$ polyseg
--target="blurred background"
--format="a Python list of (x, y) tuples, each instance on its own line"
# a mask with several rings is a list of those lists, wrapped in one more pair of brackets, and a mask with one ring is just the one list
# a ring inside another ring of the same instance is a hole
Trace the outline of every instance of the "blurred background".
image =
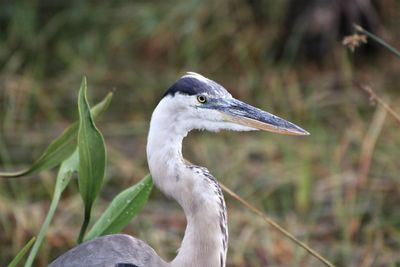
[[(145, 153), (146, 137), (151, 113), (166, 89), (186, 71), (198, 72), (224, 85), (235, 97), (292, 121), (310, 132), (308, 137), (279, 136), (267, 133), (191, 133), (185, 141), (184, 154), (191, 162), (208, 167), (217, 178), (248, 201), (261, 208), (288, 230), (339, 266), (400, 266), (400, 138), (399, 123), (370, 101), (367, 94), (359, 88), (360, 84), (369, 85), (399, 112), (400, 90), (400, 61), (381, 46), (369, 42), (353, 53), (341, 44), (343, 37), (353, 33), (352, 23), (357, 23), (377, 34), (396, 47), (400, 47), (400, 2), (395, 0), (303, 0), (265, 1), (261, 0), (97, 1), (36, 0), (30, 1), (2, 0), (0, 4), (0, 170), (15, 170), (27, 167), (65, 127), (77, 119), (77, 95), (82, 75), (88, 76), (90, 104), (98, 102), (109, 90), (115, 93), (110, 109), (96, 123), (105, 136), (109, 156), (105, 185), (95, 207), (93, 222), (117, 193), (136, 182), (148, 172)], [(37, 176), (15, 180), (0, 180), (0, 265), (5, 266), (31, 237), (37, 234), (47, 212), (54, 187), (56, 170), (43, 172)], [(227, 195), (230, 239), (227, 266), (322, 266), (303, 250), (269, 227), (261, 220)], [(144, 210), (124, 231), (145, 240), (165, 259), (172, 259), (180, 244), (186, 223), (183, 213), (175, 202), (166, 199), (156, 188)], [(83, 207), (75, 179), (63, 194), (62, 199), (35, 265), (44, 267), (53, 258), (74, 246), (82, 220)]]

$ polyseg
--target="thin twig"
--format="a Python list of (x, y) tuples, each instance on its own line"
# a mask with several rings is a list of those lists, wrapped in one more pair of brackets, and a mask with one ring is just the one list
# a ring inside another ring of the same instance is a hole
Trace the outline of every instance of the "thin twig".
[(375, 41), (400, 58), (400, 52), (395, 48), (387, 43), (382, 39), (374, 34), (366, 30), (359, 25), (355, 24), (354, 23), (354, 28), (355, 28), (357, 32), (364, 34), (371, 38), (371, 39)]
[(331, 267), (335, 267), (334, 265), (314, 250), (283, 228), (277, 223), (266, 215), (263, 212), (246, 201), (227, 187), (224, 185), (220, 183), (220, 185), (225, 192), (226, 192), (245, 206), (253, 212), (259, 216), (272, 227), (280, 232), (288, 238), (303, 248), (308, 252), (327, 266)]
[(363, 85), (360, 85), (361, 88), (369, 94), (370, 98), (370, 100), (378, 102), (388, 113), (392, 115), (397, 122), (400, 123), (400, 115), (393, 110), (386, 102), (373, 91), (371, 87)]

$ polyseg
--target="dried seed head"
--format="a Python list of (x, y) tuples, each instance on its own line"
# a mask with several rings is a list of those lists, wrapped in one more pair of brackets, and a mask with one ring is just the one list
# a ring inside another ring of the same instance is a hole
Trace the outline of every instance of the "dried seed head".
[(364, 44), (367, 43), (367, 37), (366, 35), (358, 34), (354, 34), (349, 36), (344, 37), (343, 41), (342, 42), (343, 45), (348, 47), (353, 53), (355, 49), (356, 48), (360, 46), (360, 45), (364, 43)]

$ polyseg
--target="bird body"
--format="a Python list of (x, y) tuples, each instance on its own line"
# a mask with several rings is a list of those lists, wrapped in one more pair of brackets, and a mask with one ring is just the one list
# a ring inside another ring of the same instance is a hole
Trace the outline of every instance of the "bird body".
[(129, 267), (171, 267), (171, 265), (160, 258), (152, 248), (143, 241), (126, 234), (115, 234), (100, 237), (84, 243), (70, 250), (58, 258), (49, 265), (49, 267), (114, 267), (122, 263), (130, 263), (135, 265)]
[(245, 131), (261, 129), (281, 133), (297, 135), (309, 134), (299, 127), (276, 116), (251, 106), (233, 98), (224, 87), (196, 73), (188, 73), (172, 85), (167, 91), (155, 109), (151, 119), (147, 147), (147, 156), (149, 168), (155, 185), (166, 195), (176, 200), (183, 209), (187, 221), (187, 225), (182, 243), (175, 258), (168, 263), (159, 257), (153, 249), (142, 241), (128, 235), (117, 234), (97, 238), (79, 245), (61, 256), (49, 265), (53, 267), (68, 266), (116, 266), (123, 263), (129, 263), (133, 266), (144, 267), (224, 267), (226, 263), (226, 258), (228, 243), (228, 232), (226, 208), (222, 191), (217, 181), (206, 168), (194, 165), (183, 158), (182, 153), (182, 141), (192, 129), (215, 131), (226, 130)]
[(148, 164), (155, 185), (166, 195), (175, 199), (183, 209), (186, 216), (187, 225), (183, 241), (176, 258), (171, 262), (172, 266), (206, 266), (215, 267), (224, 266), (227, 248), (227, 226), (225, 202), (220, 188), (215, 178), (204, 168), (193, 165), (184, 159), (182, 155), (182, 143), (183, 139), (193, 127), (196, 122), (192, 119), (187, 119), (193, 116), (192, 111), (188, 108), (186, 96), (182, 95), (174, 95), (175, 101), (171, 102), (170, 96), (164, 97), (153, 112), (148, 136), (147, 153)]

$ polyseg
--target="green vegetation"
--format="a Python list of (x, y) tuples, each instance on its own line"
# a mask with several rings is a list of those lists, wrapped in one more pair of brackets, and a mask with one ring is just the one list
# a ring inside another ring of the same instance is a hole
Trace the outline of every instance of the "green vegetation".
[(7, 266), (10, 267), (14, 267), (18, 265), (18, 264), (25, 255), (29, 250), (35, 241), (35, 237), (33, 237), (22, 249), (15, 257)]
[(87, 228), (89, 224), (93, 204), (97, 197), (101, 188), (105, 172), (106, 162), (106, 151), (103, 136), (94, 124), (86, 96), (87, 87), (86, 78), (84, 78), (81, 85), (78, 103), (80, 119), (78, 135), (79, 167), (79, 177), (78, 181), (80, 194), (81, 194), (84, 204), (84, 219), (78, 239), (78, 243), (82, 242)]
[[(33, 238), (28, 243), (17, 255), (9, 265), (14, 267), (26, 253), (33, 244), (32, 249), (24, 266), (28, 267), (32, 266), (34, 260), (43, 241), (60, 199), (62, 193), (69, 183), (74, 172), (78, 172), (79, 190), (84, 203), (84, 220), (78, 238), (78, 243), (82, 242), (91, 218), (93, 204), (102, 186), (105, 171), (106, 159), (106, 153), (104, 141), (102, 135), (95, 125), (93, 119), (107, 108), (111, 99), (111, 94), (107, 95), (105, 99), (91, 110), (86, 98), (87, 84), (85, 77), (81, 84), (78, 103), (79, 111), (79, 129), (76, 123), (71, 126), (52, 142), (39, 159), (29, 168), (25, 171), (5, 173), (0, 174), (6, 178), (14, 178), (30, 174), (61, 164), (57, 178), (52, 201), (44, 222), (41, 228), (37, 239)], [(120, 231), (143, 207), (147, 200), (152, 188), (151, 178), (147, 176), (141, 182), (117, 195), (109, 207), (94, 225), (87, 240), (109, 233), (114, 233)], [(71, 146), (73, 149), (65, 149)]]
[[(49, 147), (48, 153), (61, 151), (58, 157), (43, 155), (47, 164), (30, 173), (32, 178), (0, 179), (0, 265), (7, 265), (34, 236), (38, 237), (32, 250), (37, 257), (29, 257), (30, 264), (43, 267), (53, 258), (75, 245), (85, 215), (77, 181), (72, 174), (76, 168), (76, 148), (79, 124), (62, 131), (79, 117), (77, 106), (78, 85), (83, 73), (90, 81), (89, 99), (97, 102), (112, 89), (114, 94), (112, 106), (94, 121), (105, 137), (108, 155), (106, 173), (93, 208), (86, 240), (104, 233), (123, 231), (145, 240), (164, 258), (171, 259), (179, 245), (185, 226), (184, 216), (179, 207), (154, 190), (142, 213), (122, 229), (129, 220), (110, 210), (116, 201), (125, 202), (124, 197), (132, 197), (132, 203), (146, 203), (147, 196), (135, 201), (136, 183), (140, 181), (148, 195), (151, 186), (149, 178), (139, 180), (148, 173), (145, 152), (146, 136), (152, 110), (168, 86), (186, 71), (196, 71), (221, 83), (235, 96), (296, 123), (312, 134), (306, 138), (280, 136), (264, 133), (193, 133), (185, 140), (184, 155), (191, 161), (208, 167), (215, 176), (245, 199), (262, 209), (292, 233), (338, 266), (395, 266), (399, 264), (400, 236), (400, 165), (398, 160), (400, 143), (399, 124), (381, 109), (371, 105), (366, 94), (353, 84), (368, 84), (399, 113), (399, 60), (388, 53), (368, 54), (357, 49), (352, 54), (338, 42), (334, 55), (322, 67), (289, 58), (285, 61), (274, 62), (274, 46), (283, 12), (283, 1), (261, 2), (265, 22), (260, 26), (246, 1), (109, 1), (102, 3), (80, 1), (49, 3), (45, 1), (12, 1), (0, 6), (0, 172), (20, 170), (30, 166), (58, 135), (64, 135)], [(322, 266), (317, 260), (270, 228), (230, 197), (226, 195), (230, 232), (228, 266)], [(395, 47), (399, 47), (397, 31), (400, 20), (395, 11), (387, 13), (385, 20), (387, 39)], [(63, 138), (70, 140), (70, 145), (61, 150), (56, 149)], [(115, 228), (102, 225), (109, 216), (115, 219)], [(384, 10), (399, 10), (398, 3)], [(59, 170), (49, 170), (64, 161)]]

